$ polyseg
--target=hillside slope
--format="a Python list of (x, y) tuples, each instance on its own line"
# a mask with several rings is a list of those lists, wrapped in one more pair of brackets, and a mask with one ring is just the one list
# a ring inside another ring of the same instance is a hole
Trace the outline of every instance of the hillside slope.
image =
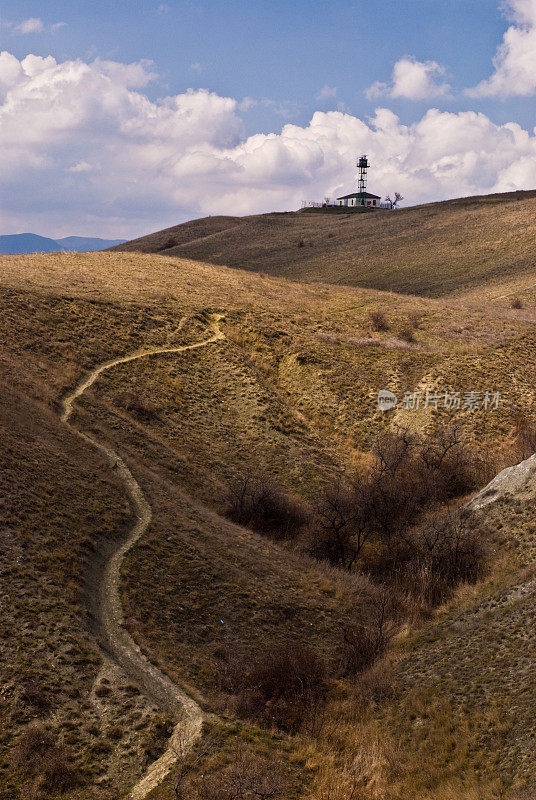
[[(221, 313), (225, 338), (214, 347), (137, 359), (106, 370), (76, 403), (72, 424), (120, 453), (154, 509), (152, 524), (122, 565), (122, 598), (126, 626), (147, 657), (206, 708), (219, 711), (229, 652), (245, 661), (269, 646), (281, 652), (297, 642), (311, 645), (328, 660), (336, 659), (344, 621), (373, 589), (364, 574), (347, 574), (220, 517), (222, 495), (235, 478), (260, 470), (299, 496), (310, 497), (319, 483), (368, 454), (373, 437), (397, 423), (419, 430), (456, 418), (475, 448), (486, 444), (498, 461), (516, 458), (512, 433), (519, 413), (534, 422), (535, 281), (504, 282), (498, 291), (474, 290), (470, 298), (422, 298), (323, 284), (305, 284), (177, 258), (132, 253), (64, 254), (0, 258), (2, 404), (5, 516), (0, 563), (0, 594), (9, 596), (0, 644), (3, 713), (0, 723), (0, 771), (5, 799), (28, 797), (33, 788), (32, 764), (13, 770), (12, 747), (32, 719), (48, 725), (69, 755), (74, 773), (71, 786), (36, 793), (35, 797), (112, 800), (124, 795), (165, 746), (168, 720), (98, 647), (90, 592), (100, 583), (106, 548), (120, 541), (133, 514), (114, 470), (58, 420), (59, 400), (96, 366), (129, 353), (202, 341), (210, 314)], [(527, 574), (536, 548), (530, 496), (526, 503), (497, 508), (491, 532), (501, 530), (507, 544), (490, 579), (460, 597), (397, 645), (392, 663), (393, 687), (368, 703), (358, 682), (337, 680), (322, 728), (312, 740), (302, 739), (299, 772), (309, 783), (302, 798), (344, 800), (345, 758), (358, 765), (364, 800), (446, 800), (455, 797), (494, 798), (529, 779), (536, 687), (526, 679), (534, 665), (532, 651), (526, 647)], [(377, 411), (378, 388), (402, 392), (431, 387), (500, 392), (503, 400), (497, 410), (398, 410), (391, 416)], [(231, 719), (233, 736), (273, 749), (284, 748), (286, 738)], [(372, 330), (371, 314), (382, 312), (388, 330)], [(153, 798), (173, 798), (172, 783), (162, 784)], [(505, 709), (516, 706), (517, 720), (506, 729)], [(518, 293), (523, 308), (511, 308), (510, 292)], [(505, 616), (504, 594), (516, 602)]]
[(536, 192), (532, 191), (461, 199), (404, 209), (398, 212), (332, 213), (317, 211), (266, 214), (243, 217), (212, 217), (191, 221), (120, 245), (116, 250), (163, 254), (256, 271), (300, 281), (320, 281), (430, 296), (440, 296), (462, 289), (478, 286), (484, 282), (530, 272), (536, 265), (534, 246), (536, 239)]

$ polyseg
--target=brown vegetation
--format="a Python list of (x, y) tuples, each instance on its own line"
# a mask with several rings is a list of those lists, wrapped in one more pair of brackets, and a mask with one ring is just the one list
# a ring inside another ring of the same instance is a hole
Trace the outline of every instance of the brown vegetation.
[(257, 477), (239, 477), (230, 487), (228, 491), (224, 510), (227, 517), (236, 523), (250, 528), (275, 540), (283, 540), (296, 538), (308, 520), (308, 513), (304, 503), (293, 498), (269, 481), (267, 477)]
[[(527, 769), (514, 753), (529, 751), (532, 707), (530, 684), (520, 703), (508, 746), (502, 738), (509, 706), (530, 669), (525, 597), (532, 595), (516, 572), (518, 560), (534, 551), (531, 515), (513, 505), (502, 509), (489, 537), (481, 523), (453, 514), (437, 518), (430, 503), (461, 502), (464, 493), (514, 457), (514, 414), (533, 422), (533, 366), (536, 347), (529, 284), (512, 286), (525, 302), (519, 315), (508, 308), (511, 286), (458, 299), (433, 300), (323, 285), (304, 285), (176, 259), (126, 254), (2, 258), (2, 444), (5, 528), (2, 532), (1, 590), (12, 598), (0, 643), (2, 662), (1, 776), (6, 797), (24, 796), (34, 777), (19, 774), (7, 757), (8, 744), (36, 715), (54, 719), (56, 745), (69, 747), (79, 782), (64, 793), (71, 800), (113, 798), (126, 791), (163, 746), (168, 723), (118, 676), (105, 683), (83, 584), (95, 574), (106, 540), (120, 535), (130, 515), (121, 487), (97, 455), (57, 424), (57, 398), (94, 364), (155, 344), (201, 339), (209, 312), (224, 311), (227, 341), (211, 353), (191, 351), (189, 357), (166, 356), (122, 366), (102, 376), (77, 406), (74, 422), (121, 451), (155, 510), (151, 528), (123, 565), (125, 622), (145, 652), (174, 679), (195, 687), (209, 709), (227, 709), (259, 686), (266, 701), (251, 708), (256, 720), (293, 729), (292, 741), (314, 773), (298, 768), (312, 780), (309, 796), (346, 800), (353, 789), (365, 798), (443, 798), (451, 784), (462, 797), (476, 770), (503, 784)], [(502, 391), (505, 400), (496, 411), (432, 408), (379, 413), (375, 400), (380, 386), (398, 393), (429, 386)], [(293, 668), (273, 657), (306, 646), (325, 667), (324, 698), (295, 705), (304, 712), (289, 720), (276, 710), (291, 702), (283, 694), (275, 703), (269, 689)], [(267, 476), (269, 504), (261, 504), (259, 534), (213, 513), (226, 489), (251, 474)], [(418, 316), (418, 343), (393, 347), (381, 331), (369, 336), (371, 310), (381, 310), (394, 331)], [(483, 558), (482, 541), (494, 556), (501, 524), (505, 540), (518, 530), (518, 543), (505, 550), (484, 589), (471, 584), (493, 560)], [(287, 744), (286, 734), (256, 729), (253, 756), (276, 757)], [(229, 690), (216, 686), (214, 676), (225, 668), (229, 651), (242, 663)], [(374, 524), (355, 518), (354, 493), (368, 494), (371, 483)], [(320, 545), (330, 528), (343, 536), (313, 559), (299, 551), (304, 543)], [(502, 445), (496, 464), (476, 464), (471, 454)], [(381, 617), (382, 581), (398, 603)], [(224, 768), (220, 740), (204, 775)], [(288, 536), (304, 505), (312, 514), (296, 536)], [(497, 697), (498, 714), (482, 710), (491, 694)], [(454, 412), (461, 428), (458, 443), (449, 432)], [(172, 797), (169, 781), (159, 795)], [(359, 341), (377, 340), (373, 349)]]
[(287, 277), (295, 280), (320, 281), (432, 296), (441, 296), (461, 288), (480, 286), (499, 277), (532, 273), (532, 248), (536, 227), (534, 210), (536, 202), (535, 192), (529, 191), (460, 199), (399, 210), (395, 213), (379, 212), (361, 214), (313, 212), (275, 213), (245, 217), (212, 217), (185, 223), (123, 244), (113, 249), (130, 252), (157, 253)]

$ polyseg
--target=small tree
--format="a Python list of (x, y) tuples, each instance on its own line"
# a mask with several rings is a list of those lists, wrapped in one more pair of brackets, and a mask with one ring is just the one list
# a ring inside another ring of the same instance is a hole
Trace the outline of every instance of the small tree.
[(354, 620), (343, 627), (342, 632), (343, 640), (341, 644), (341, 665), (344, 675), (356, 675), (371, 667), (377, 659), (384, 655), (390, 642), (399, 628), (403, 614), (403, 610), (399, 598), (391, 588), (382, 588), (370, 603), (369, 607), (360, 609)]
[(372, 518), (373, 504), (372, 488), (369, 482), (362, 480), (352, 484), (344, 484), (341, 480), (325, 489), (316, 504), (313, 531), (312, 554), (350, 571), (360, 555), (365, 544), (373, 532)]
[(385, 199), (389, 204), (391, 210), (396, 210), (401, 202), (405, 199), (400, 192), (395, 192), (393, 200), (390, 195), (387, 195)]
[(250, 528), (273, 539), (280, 540), (295, 538), (308, 521), (307, 507), (298, 499), (290, 496), (280, 488), (272, 483), (263, 475), (242, 477), (236, 480), (229, 486), (225, 499), (225, 513), (227, 517), (237, 524)]

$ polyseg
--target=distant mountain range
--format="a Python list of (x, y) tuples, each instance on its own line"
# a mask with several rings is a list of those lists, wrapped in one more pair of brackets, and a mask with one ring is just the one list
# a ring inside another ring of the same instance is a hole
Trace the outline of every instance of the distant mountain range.
[(116, 245), (122, 244), (125, 240), (120, 239), (114, 240), (108, 240), (92, 237), (69, 236), (56, 240), (30, 233), (12, 235), (0, 235), (0, 254), (18, 254), (42, 252), (48, 253), (52, 252), (71, 251), (81, 252), (88, 251), (100, 251)]

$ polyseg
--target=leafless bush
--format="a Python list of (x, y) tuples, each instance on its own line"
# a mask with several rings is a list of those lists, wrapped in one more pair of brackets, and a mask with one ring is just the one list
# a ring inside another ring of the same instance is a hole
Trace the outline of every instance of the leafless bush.
[(298, 644), (267, 651), (259, 656), (245, 671), (242, 676), (242, 688), (236, 699), (236, 710), (239, 716), (256, 719), (294, 733), (310, 718), (314, 708), (318, 708), (324, 704), (327, 687), (325, 664), (318, 654), (308, 646)]
[(303, 503), (291, 497), (262, 477), (245, 477), (238, 480), (229, 488), (225, 501), (225, 513), (227, 517), (238, 524), (245, 526), (276, 540), (292, 539), (297, 536), (308, 520), (308, 513)]
[(384, 313), (380, 311), (372, 311), (369, 316), (370, 323), (372, 330), (377, 332), (388, 331), (389, 329), (389, 325)]
[(28, 677), (22, 680), (20, 690), (20, 697), (22, 701), (42, 710), (50, 708), (51, 703), (50, 697), (39, 681), (32, 677)]
[(412, 541), (415, 551), (414, 557), (408, 566), (408, 588), (432, 605), (436, 605), (448, 597), (456, 586), (463, 582), (473, 583), (481, 577), (485, 571), (487, 559), (486, 539), (487, 533), (469, 513), (463, 512), (448, 513), (432, 519), (418, 528), (413, 534)]
[(124, 392), (118, 399), (119, 404), (127, 411), (138, 420), (142, 422), (148, 422), (158, 418), (158, 411), (153, 403), (134, 392)]
[(71, 766), (72, 758), (65, 747), (57, 744), (54, 733), (42, 723), (34, 722), (29, 725), (21, 735), (13, 750), (12, 756), (13, 764), (23, 777), (33, 781), (34, 793), (36, 797), (48, 797), (52, 794), (65, 791), (75, 786), (77, 782), (77, 777)]
[(432, 475), (435, 487), (434, 497), (439, 500), (445, 500), (465, 494), (473, 489), (481, 483), (484, 477), (484, 467), (471, 445), (464, 437), (461, 429), (455, 425), (440, 428), (430, 437), (424, 440), (421, 445), (421, 457), (428, 471)]
[(523, 304), (520, 298), (517, 297), (512, 299), (511, 304), (511, 308), (514, 309), (521, 309), (523, 308)]
[(371, 523), (374, 499), (371, 484), (363, 480), (352, 484), (339, 480), (334, 484), (325, 488), (320, 495), (315, 508), (313, 525), (311, 529), (309, 550), (315, 557), (326, 560), (335, 565), (349, 570), (360, 555), (366, 542), (372, 534), (374, 527)]
[(354, 676), (370, 668), (385, 653), (390, 642), (396, 633), (403, 617), (403, 608), (395, 592), (384, 588), (368, 605), (360, 609), (354, 621), (344, 626), (342, 632), (342, 640), (340, 648), (341, 664), (341, 670), (344, 675), (350, 675)]
[[(459, 547), (448, 553), (447, 542), (455, 542), (469, 548), (469, 539), (466, 531), (459, 535), (455, 532), (460, 524), (450, 521), (441, 534), (443, 554), (439, 565), (439, 549), (435, 550), (434, 562), (415, 556), (422, 550), (411, 531), (433, 508), (443, 507), (454, 498), (464, 494), (480, 482), (482, 468), (456, 427), (440, 428), (432, 437), (418, 437), (403, 429), (379, 438), (373, 447), (374, 465), (367, 474), (345, 482), (339, 481), (323, 490), (315, 504), (309, 535), (311, 554), (350, 571), (358, 565), (379, 582), (401, 580), (406, 586), (410, 575), (421, 585), (426, 572), (429, 581), (440, 579), (441, 584), (471, 579), (469, 573), (464, 577)], [(446, 562), (450, 559), (455, 579), (446, 577)], [(472, 544), (477, 548), (479, 532)]]
[(235, 749), (232, 762), (206, 775), (201, 775), (196, 782), (198, 800), (266, 800), (287, 797), (289, 788), (289, 777), (288, 770), (281, 759), (273, 757), (254, 755), (243, 746), (239, 746)]
[(409, 322), (401, 326), (398, 331), (397, 334), (400, 339), (408, 343), (414, 343), (415, 341), (414, 329)]

